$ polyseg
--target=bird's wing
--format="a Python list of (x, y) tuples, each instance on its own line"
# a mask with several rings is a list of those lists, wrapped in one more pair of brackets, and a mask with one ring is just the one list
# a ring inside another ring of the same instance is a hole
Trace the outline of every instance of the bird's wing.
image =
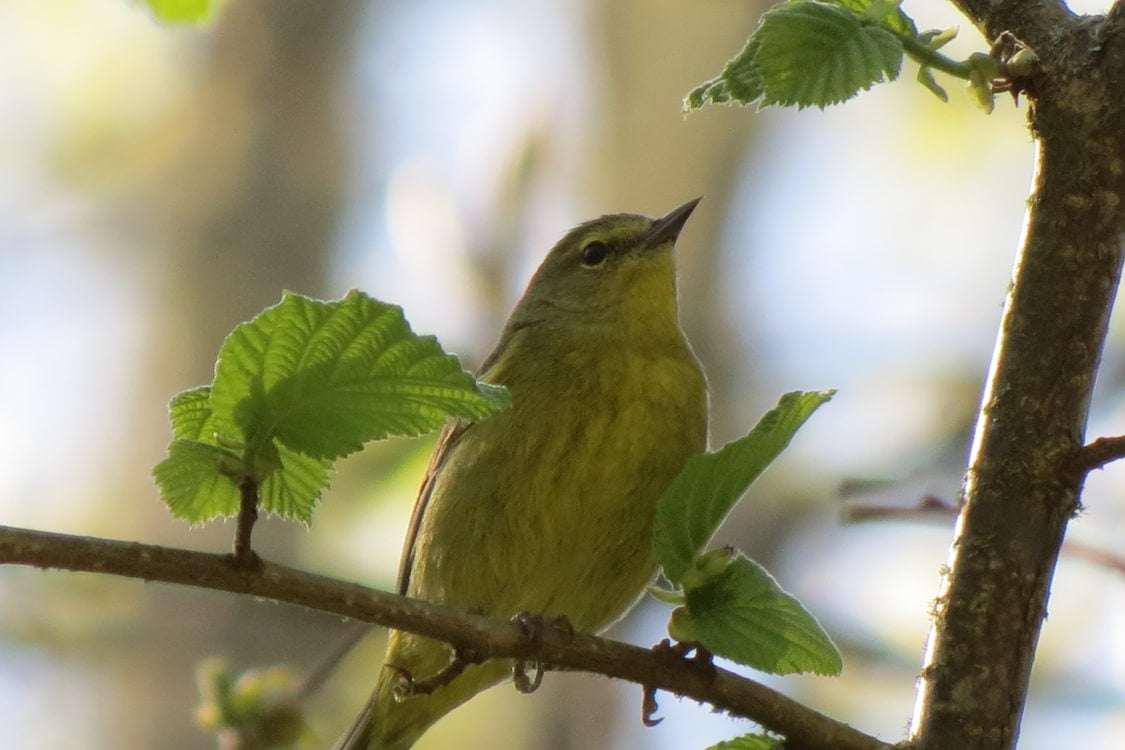
[(469, 422), (459, 421), (448, 424), (440, 434), (417, 497), (407, 531), (401, 559), (398, 581), (398, 594), (406, 595), (413, 562), (417, 537), (436, 482), (437, 476), (455, 445), (471, 426)]
[[(413, 509), (401, 557), (398, 584), (399, 595), (406, 595), (415, 552), (417, 537), (435, 486), (437, 476), (459, 441), (474, 424), (467, 421), (456, 421), (446, 425), (439, 437)], [(487, 382), (500, 385), (508, 385), (504, 365), (503, 353), (508, 350), (511, 340), (520, 331), (538, 324), (537, 320), (519, 318), (515, 312), (506, 325), (496, 346), (477, 371), (476, 377)]]

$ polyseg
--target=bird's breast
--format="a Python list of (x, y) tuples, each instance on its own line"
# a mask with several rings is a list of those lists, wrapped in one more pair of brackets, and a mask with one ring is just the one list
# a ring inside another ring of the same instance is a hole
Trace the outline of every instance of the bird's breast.
[(511, 409), (471, 427), (441, 472), (420, 534), (418, 559), (429, 560), (421, 585), (430, 585), (448, 603), (506, 616), (522, 611), (567, 615), (579, 630), (598, 630), (622, 615), (656, 572), (651, 550), (651, 532), (656, 501), (689, 457), (704, 450), (706, 438), (706, 387), (693, 356), (634, 356), (619, 350), (594, 362), (562, 359), (551, 384), (513, 377), (508, 383), (514, 403)]

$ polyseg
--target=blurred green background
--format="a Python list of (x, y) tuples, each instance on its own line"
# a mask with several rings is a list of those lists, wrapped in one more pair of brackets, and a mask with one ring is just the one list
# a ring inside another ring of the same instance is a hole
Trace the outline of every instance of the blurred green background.
[[(405, 307), (409, 320), (476, 367), (543, 253), (570, 226), (595, 215), (624, 211), (658, 215), (697, 195), (706, 196), (680, 240), (683, 320), (713, 383), (713, 445), (742, 434), (784, 390), (840, 388), (719, 533), (766, 565), (820, 617), (845, 651), (844, 677), (765, 679), (818, 708), (891, 740), (901, 739), (952, 523), (948, 516), (844, 523), (844, 510), (858, 505), (913, 508), (927, 495), (955, 500), (1017, 240), (1034, 158), (1023, 115), (1005, 99), (985, 118), (951, 80), (947, 106), (915, 84), (909, 62), (900, 80), (827, 112), (711, 108), (684, 118), (679, 99), (740, 49), (764, 5), (730, 0), (419, 0), (411, 3), (232, 0), (209, 28), (168, 28), (127, 0), (39, 0), (0, 8), (0, 523), (225, 551), (234, 525), (190, 529), (170, 518), (147, 476), (169, 441), (165, 403), (178, 390), (207, 382), (223, 334), (290, 290), (331, 298), (355, 287)], [(239, 669), (285, 662), (300, 674), (314, 670), (350, 630), (341, 619), (218, 593), (74, 574), (0, 569), (0, 746), (27, 748), (200, 748), (215, 742), (193, 725), (195, 663), (217, 653)], [(1059, 567), (1020, 747), (1111, 747), (1125, 737), (1125, 601), (1120, 573), (1071, 553)], [(419, 748), (700, 748), (750, 727), (662, 695), (659, 728), (641, 727), (640, 688), (590, 676), (550, 674), (539, 693), (526, 697), (505, 686), (480, 697), (433, 729)], [(256, 533), (256, 547), (269, 559), (378, 586), (392, 587), (401, 541), (431, 441), (390, 441), (344, 463), (311, 529), (267, 520)], [(354, 652), (308, 707), (320, 745), (328, 746), (364, 701), (381, 658), (377, 632)], [(1112, 552), (1125, 536), (1125, 467), (1094, 474), (1070, 539)], [(1089, 435), (1125, 433), (1121, 323), (1115, 319)], [(987, 46), (946, 3), (906, 0), (920, 27), (963, 25), (960, 54)], [(666, 609), (646, 602), (611, 634), (642, 645), (662, 638)]]

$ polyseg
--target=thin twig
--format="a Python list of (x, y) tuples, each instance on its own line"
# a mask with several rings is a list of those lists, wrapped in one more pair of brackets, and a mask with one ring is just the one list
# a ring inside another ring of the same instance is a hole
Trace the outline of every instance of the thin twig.
[(252, 549), (251, 540), (253, 528), (258, 518), (259, 486), (258, 482), (251, 478), (245, 478), (239, 483), (240, 499), (240, 505), (233, 547), (233, 555), (235, 563), (248, 569), (256, 566), (260, 561), (257, 555)]
[(352, 650), (370, 631), (370, 625), (366, 623), (353, 623), (353, 630), (325, 657), (318, 664), (301, 682), (299, 693), (299, 697), (306, 698), (314, 694), (327, 680), (331, 676), (342, 661)]
[(960, 505), (934, 494), (927, 494), (922, 497), (917, 505), (905, 507), (849, 502), (843, 505), (841, 511), (841, 523), (848, 524), (879, 520), (893, 520), (900, 519), (917, 520), (923, 518), (932, 518), (945, 519), (956, 515), (960, 510)]
[[(936, 495), (925, 495), (917, 506), (905, 507), (870, 505), (847, 505), (841, 513), (841, 522), (845, 524), (890, 520), (912, 520), (935, 519), (951, 522), (961, 510), (960, 504), (955, 504)], [(1125, 557), (1079, 542), (1067, 539), (1062, 544), (1062, 555), (1078, 558), (1125, 575)]]
[(1075, 557), (1083, 559), (1100, 567), (1106, 568), (1125, 575), (1125, 557), (1082, 543), (1068, 540), (1063, 544), (1063, 553)]
[(1099, 438), (1079, 449), (1076, 454), (1073, 465), (1074, 470), (1083, 474), (1102, 468), (1107, 464), (1125, 457), (1125, 436)]

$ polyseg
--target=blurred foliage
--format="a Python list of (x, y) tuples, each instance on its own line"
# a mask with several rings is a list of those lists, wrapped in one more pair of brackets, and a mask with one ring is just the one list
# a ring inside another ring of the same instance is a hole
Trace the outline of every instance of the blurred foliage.
[(292, 747), (309, 734), (300, 710), (299, 679), (284, 667), (274, 667), (264, 670), (249, 670), (235, 677), (221, 659), (209, 659), (200, 664), (196, 672), (200, 698), (196, 711), (196, 720), (200, 727), (217, 735), (219, 750), (263, 750)]
[(287, 292), (281, 302), (234, 328), (221, 347), (212, 384), (182, 392), (173, 398), (169, 408), (174, 437), (167, 457), (152, 470), (164, 500), (175, 515), (195, 524), (238, 514), (243, 486), (251, 482), (258, 507), (282, 518), (310, 522), (314, 508), (327, 488), (333, 461), (360, 450), (364, 443), (394, 436), (415, 436), (436, 430), (452, 418), (480, 420), (511, 404), (505, 389), (477, 381), (433, 337), (414, 334), (398, 306), (380, 302), (354, 290), (341, 300), (327, 303)]
[(145, 0), (158, 18), (164, 21), (173, 23), (182, 22), (196, 23), (210, 19), (217, 9), (222, 4), (222, 0)]

